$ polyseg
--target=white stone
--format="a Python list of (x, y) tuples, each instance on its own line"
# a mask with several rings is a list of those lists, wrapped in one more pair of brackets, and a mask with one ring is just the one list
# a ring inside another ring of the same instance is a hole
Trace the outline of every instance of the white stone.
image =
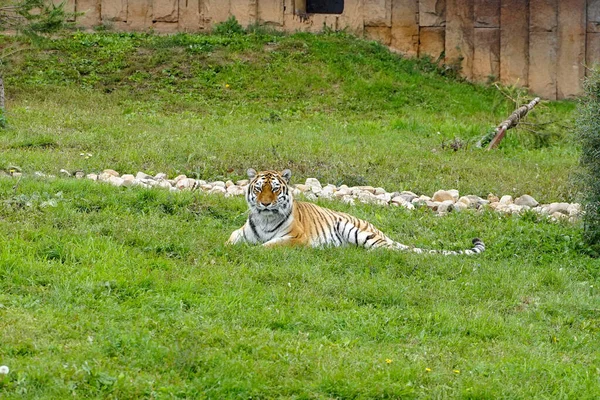
[(419, 197), (415, 194), (410, 192), (404, 192), (406, 191), (402, 192), (397, 196), (392, 196), (393, 198), (396, 197), (400, 197), (404, 198), (407, 202), (411, 203), (413, 199), (417, 198)]
[(86, 175), (86, 178), (94, 181), (98, 180), (98, 176), (99, 175), (92, 173)]
[(580, 213), (581, 215), (581, 208), (580, 204), (576, 203), (574, 203), (569, 205), (568, 209), (567, 209), (570, 216), (578, 216)]
[(526, 194), (515, 199), (514, 203), (517, 205), (532, 207), (536, 207), (539, 203), (531, 196)]
[(448, 200), (454, 200), (454, 196), (449, 191), (445, 190), (438, 190), (438, 191), (434, 193), (432, 198), (431, 199), (431, 200), (440, 202)]
[(446, 200), (438, 204), (437, 211), (440, 213), (447, 213), (452, 211), (454, 207), (454, 201), (452, 200)]
[(67, 177), (71, 177), (71, 173), (65, 169), (60, 169), (59, 174), (64, 176)]
[(299, 190), (300, 189), (294, 188), (292, 191), (293, 197), (296, 198), (303, 193)]
[(374, 187), (370, 186), (358, 186), (354, 188), (361, 190), (359, 191), (366, 191), (372, 193), (370, 194), (375, 194), (376, 189)]
[(176, 187), (180, 190), (190, 189), (195, 186), (196, 183), (194, 179), (190, 178), (185, 178), (178, 180), (176, 183)]
[(317, 187), (321, 190), (322, 186), (318, 179), (314, 178), (307, 178), (304, 184), (310, 187)]
[(213, 186), (213, 188), (207, 193), (212, 194), (225, 194), (226, 192), (226, 188), (222, 186)]
[(154, 186), (158, 185), (159, 182), (153, 179), (155, 178), (151, 177), (149, 178), (143, 179), (139, 179), (138, 181), (145, 184), (149, 186)]
[(132, 174), (125, 174), (120, 177), (125, 180), (130, 180), (132, 181), (136, 179)]
[(114, 177), (115, 176), (105, 172), (103, 172), (98, 175), (98, 180), (100, 181), (107, 182), (112, 177)]
[(554, 214), (558, 212), (562, 214), (568, 215), (569, 213), (569, 208), (570, 204), (568, 203), (560, 202), (556, 202), (550, 204), (546, 206), (547, 209), (547, 213), (553, 216), (554, 216)]
[(334, 193), (336, 197), (342, 197), (348, 195), (352, 194), (351, 193), (350, 189), (346, 187), (347, 188), (343, 188), (341, 187)]
[(464, 205), (468, 208), (472, 203), (468, 196), (463, 196), (458, 199), (457, 204), (460, 203)]
[(517, 214), (521, 212), (524, 208), (525, 207), (520, 205), (514, 204), (509, 204), (507, 205), (506, 206), (506, 211), (511, 213), (513, 214)]
[(9, 367), (5, 365), (1, 365), (3, 366), (0, 366), (0, 374), (1, 374), (5, 375), (9, 373)]
[(370, 192), (366, 191), (361, 191), (356, 197), (360, 202), (365, 203), (372, 203), (377, 202), (378, 199), (375, 196), (375, 195)]
[(555, 220), (560, 220), (569, 218), (569, 216), (568, 215), (558, 211), (553, 213), (552, 212), (551, 217)]
[(459, 191), (455, 189), (450, 189), (452, 190), (448, 190), (448, 194), (449, 192), (452, 196), (455, 203), (459, 198)]
[(115, 186), (123, 186), (123, 184), (124, 180), (121, 178), (117, 176), (110, 176), (107, 180), (107, 182)]
[(499, 203), (505, 205), (511, 204), (513, 203), (513, 199), (512, 196), (509, 195), (505, 195), (500, 198)]
[(249, 180), (247, 179), (244, 179), (236, 181), (236, 185), (241, 186), (245, 186), (249, 184)]
[(228, 180), (225, 183), (225, 187), (227, 188), (231, 186), (232, 186), (236, 185), (232, 182), (234, 181)]
[(159, 187), (167, 189), (171, 189), (172, 188), (172, 184), (166, 180), (160, 180), (158, 184)]
[[(124, 180), (123, 181), (122, 186), (129, 187), (136, 185), (137, 183), (133, 175), (126, 176), (128, 175), (124, 175), (120, 178)], [(129, 178), (130, 177), (132, 178)]]
[(376, 187), (378, 188), (375, 188), (375, 192), (374, 193), (375, 195), (379, 195), (387, 193), (385, 189), (380, 187)]
[(391, 200), (391, 194), (390, 194), (386, 192), (379, 194), (375, 194), (376, 198), (385, 203), (385, 204), (389, 204), (389, 203)]
[(407, 201), (405, 197), (401, 195), (394, 197), (391, 200), (391, 202), (397, 205), (399, 205), (412, 204), (408, 201)]
[(499, 202), (500, 199), (495, 195), (493, 193), (489, 193), (487, 197), (487, 199), (490, 203)]
[(226, 188), (226, 186), (225, 182), (221, 181), (214, 181), (209, 183), (214, 187), (219, 187)]
[(311, 190), (311, 186), (303, 184), (296, 184), (295, 187), (296, 188), (302, 192), (307, 192)]
[[(330, 199), (334, 198), (334, 188), (333, 188), (328, 185), (329, 186), (324, 187), (320, 192), (315, 192), (315, 194), (317, 194), (321, 197), (325, 198)], [(313, 188), (312, 187), (313, 191), (315, 190), (314, 186)]]
[(187, 177), (186, 175), (182, 174), (180, 175), (179, 175), (174, 178), (175, 182), (177, 182), (183, 179), (186, 179)]
[(152, 176), (140, 171), (136, 174), (135, 178), (138, 180), (147, 179), (153, 179), (153, 177)]
[(116, 171), (112, 169), (106, 169), (102, 171), (104, 172), (102, 173), (107, 174), (109, 175), (118, 177), (120, 174)]
[(81, 179), (85, 177), (85, 173), (82, 171), (78, 171), (75, 173), (75, 177), (78, 179)]
[(226, 192), (227, 190), (227, 194), (229, 194), (233, 196), (243, 195), (245, 192), (241, 187), (236, 185), (232, 185), (232, 186), (227, 187)]
[(468, 205), (463, 202), (459, 201), (453, 205), (454, 209), (456, 212), (460, 212), (465, 210), (468, 209)]

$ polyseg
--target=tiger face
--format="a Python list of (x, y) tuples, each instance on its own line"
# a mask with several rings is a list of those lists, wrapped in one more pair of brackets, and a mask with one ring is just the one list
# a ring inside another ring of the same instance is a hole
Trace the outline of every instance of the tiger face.
[(251, 211), (264, 215), (282, 213), (292, 208), (292, 195), (288, 186), (291, 175), (291, 171), (287, 169), (281, 172), (275, 171), (267, 171), (257, 172), (253, 169), (248, 169), (247, 173), (250, 180), (247, 191), (246, 198)]

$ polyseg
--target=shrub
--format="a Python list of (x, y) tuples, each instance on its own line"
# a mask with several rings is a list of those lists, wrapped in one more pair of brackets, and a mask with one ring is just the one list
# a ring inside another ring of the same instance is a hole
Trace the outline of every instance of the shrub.
[(583, 203), (585, 212), (584, 219), (584, 237), (596, 255), (600, 254), (600, 67), (595, 67), (585, 81), (585, 95), (580, 104), (577, 128), (577, 133), (581, 146), (581, 157), (580, 161), (581, 169), (580, 180), (583, 197)]
[(226, 21), (219, 23), (214, 26), (213, 33), (220, 35), (224, 35), (243, 34), (246, 32), (245, 31), (241, 24), (237, 20), (235, 16), (230, 16)]

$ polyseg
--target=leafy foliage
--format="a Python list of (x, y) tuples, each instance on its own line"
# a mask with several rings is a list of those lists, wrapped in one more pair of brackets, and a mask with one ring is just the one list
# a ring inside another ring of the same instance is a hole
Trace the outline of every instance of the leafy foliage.
[(241, 24), (237, 21), (236, 17), (232, 15), (226, 21), (219, 23), (215, 24), (213, 31), (215, 34), (222, 35), (229, 35), (244, 34), (245, 31)]
[(585, 95), (582, 100), (579, 109), (579, 118), (577, 126), (578, 135), (581, 145), (581, 176), (582, 192), (584, 196), (585, 222), (585, 238), (588, 244), (593, 248), (597, 255), (600, 255), (600, 68), (594, 68), (585, 81)]
[(2, 0), (0, 3), (0, 31), (11, 30), (15, 30), (23, 34), (30, 36), (36, 36), (55, 32), (65, 27), (66, 21), (72, 15), (64, 10), (65, 2), (55, 4), (54, 2), (46, 0), (23, 0), (16, 2), (8, 0)]

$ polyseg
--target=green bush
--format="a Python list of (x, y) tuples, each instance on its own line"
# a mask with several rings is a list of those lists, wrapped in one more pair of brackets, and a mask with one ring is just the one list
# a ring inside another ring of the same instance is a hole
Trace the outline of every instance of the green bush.
[(238, 22), (235, 16), (230, 16), (227, 20), (221, 23), (217, 23), (213, 29), (213, 33), (220, 35), (245, 34), (245, 31), (241, 24)]
[(600, 68), (596, 67), (585, 81), (585, 95), (579, 108), (578, 136), (581, 146), (581, 185), (585, 214), (584, 219), (585, 239), (596, 254), (600, 254)]

